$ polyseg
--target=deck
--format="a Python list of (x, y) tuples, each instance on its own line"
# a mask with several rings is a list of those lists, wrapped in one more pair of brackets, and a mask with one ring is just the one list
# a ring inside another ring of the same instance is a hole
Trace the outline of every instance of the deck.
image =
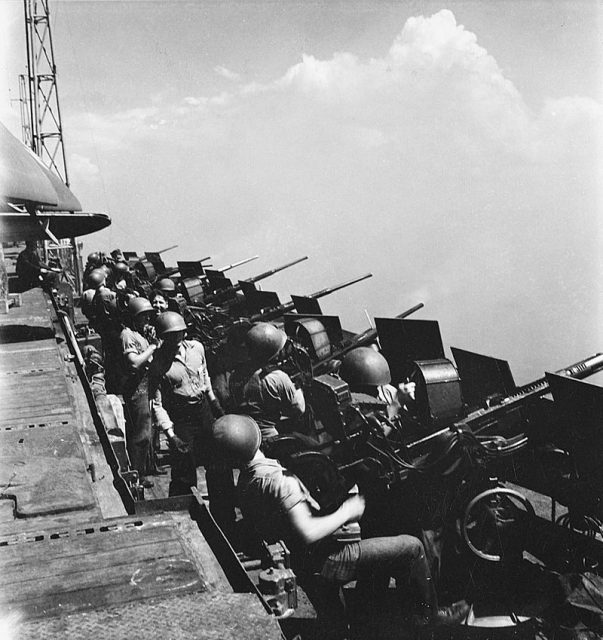
[(39, 288), (23, 293), (21, 306), (0, 317), (0, 514), (0, 616), (14, 613), (21, 619), (18, 638), (124, 638), (139, 634), (146, 638), (280, 638), (280, 629), (276, 621), (267, 614), (254, 593), (236, 593), (204, 536), (186, 510), (129, 516), (114, 485), (114, 476), (104, 457), (85, 394), (50, 301)]

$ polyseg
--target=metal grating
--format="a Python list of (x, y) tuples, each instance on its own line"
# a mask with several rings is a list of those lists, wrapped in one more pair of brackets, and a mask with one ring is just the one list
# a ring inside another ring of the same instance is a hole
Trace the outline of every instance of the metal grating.
[(253, 594), (217, 593), (199, 593), (168, 597), (159, 600), (130, 603), (117, 607), (37, 621), (26, 622), (20, 626), (18, 636), (19, 640), (97, 640), (104, 637), (113, 640), (131, 640), (140, 636), (147, 640), (278, 640), (282, 637), (278, 623), (264, 611)]

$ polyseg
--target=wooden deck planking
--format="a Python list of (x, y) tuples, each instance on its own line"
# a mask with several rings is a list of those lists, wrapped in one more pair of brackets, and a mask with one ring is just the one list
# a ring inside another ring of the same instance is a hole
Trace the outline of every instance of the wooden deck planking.
[[(149, 528), (143, 528), (135, 526), (119, 532), (112, 531), (98, 532), (99, 523), (90, 523), (81, 528), (71, 531), (67, 528), (58, 528), (56, 532), (50, 533), (34, 532), (44, 536), (43, 540), (39, 542), (9, 544), (0, 548), (0, 563), (4, 570), (19, 564), (24, 565), (40, 558), (42, 548), (45, 561), (50, 561), (56, 558), (74, 557), (78, 555), (114, 550), (118, 542), (120, 548), (126, 549), (143, 544), (177, 540), (178, 536), (173, 527), (163, 526), (149, 534)], [(54, 534), (66, 537), (50, 538)], [(85, 533), (86, 530), (93, 530), (93, 533)]]
[[(0, 538), (0, 603), (4, 611), (19, 611), (26, 619), (92, 609), (155, 596), (207, 590), (211, 584), (197, 565), (197, 558), (191, 553), (186, 526), (174, 519), (147, 517), (98, 521), (80, 527), (38, 531), (41, 540), (4, 545)], [(35, 540), (36, 532), (30, 531), (31, 540)], [(52, 534), (66, 536), (51, 539)]]
[(110, 568), (123, 565), (136, 564), (168, 558), (178, 558), (183, 554), (181, 545), (177, 538), (169, 538), (158, 541), (139, 541), (137, 545), (113, 547), (101, 551), (96, 549), (78, 553), (52, 557), (44, 557), (44, 562), (30, 563), (26, 574), (23, 570), (23, 566), (4, 567), (0, 579), (0, 594), (10, 590), (12, 598), (12, 593), (37, 593), (42, 583), (48, 582), (54, 584), (58, 579), (59, 585), (68, 584), (76, 573), (96, 581), (95, 573), (101, 571), (104, 577)]
[(140, 562), (100, 570), (84, 576), (78, 574), (80, 580), (70, 579), (67, 586), (59, 577), (53, 584), (43, 583), (49, 590), (36, 596), (19, 594), (17, 599), (6, 600), (0, 599), (4, 610), (8, 612), (18, 611), (26, 619), (56, 615), (63, 615), (77, 611), (97, 609), (130, 601), (173, 594), (200, 591), (202, 586), (200, 579), (191, 561), (179, 558)]

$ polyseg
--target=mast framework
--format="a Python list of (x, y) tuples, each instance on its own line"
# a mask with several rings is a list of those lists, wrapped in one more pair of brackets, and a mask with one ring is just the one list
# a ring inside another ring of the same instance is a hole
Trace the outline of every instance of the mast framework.
[(43, 163), (60, 177), (65, 184), (69, 186), (60, 109), (48, 0), (24, 0), (25, 24), (27, 56), (27, 74), (29, 127), (30, 131), (29, 146), (42, 159)]
[[(49, 4), (48, 0), (23, 0), (27, 57), (27, 75), (20, 75), (20, 95), (23, 142), (39, 156), (43, 163), (52, 171), (69, 187), (69, 181), (63, 135), (50, 17)], [(81, 268), (78, 243), (72, 238), (58, 245), (45, 241), (44, 246), (45, 261), (54, 260), (63, 267), (67, 279), (78, 293), (81, 293), (80, 278)]]

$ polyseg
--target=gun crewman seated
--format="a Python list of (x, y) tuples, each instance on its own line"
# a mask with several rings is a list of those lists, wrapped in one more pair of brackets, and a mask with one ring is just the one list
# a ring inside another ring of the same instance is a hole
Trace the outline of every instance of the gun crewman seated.
[(58, 279), (61, 270), (48, 265), (41, 260), (37, 250), (37, 242), (34, 240), (27, 240), (25, 249), (19, 253), (16, 264), (16, 271), (22, 291), (41, 286), (46, 289), (57, 285)]
[(281, 432), (304, 431), (302, 420), (306, 410), (306, 405), (303, 391), (297, 388), (287, 373), (281, 369), (275, 362), (287, 342), (287, 335), (272, 324), (260, 322), (251, 327), (244, 338), (249, 356), (249, 362), (235, 370), (229, 381), (230, 393), (238, 412), (250, 415), (257, 421), (264, 439), (278, 436)]
[[(353, 580), (359, 580), (357, 589), (366, 589), (373, 597), (376, 584), (386, 590), (389, 585), (388, 577), (395, 577), (401, 583), (410, 581), (415, 589), (416, 613), (415, 623), (421, 626), (432, 625), (437, 626), (459, 624), (469, 612), (469, 606), (463, 600), (445, 608), (439, 607), (423, 545), (417, 537), (400, 535), (343, 541), (336, 534), (345, 524), (361, 521), (365, 508), (365, 499), (360, 494), (350, 495), (336, 511), (325, 515), (299, 478), (282, 467), (278, 461), (267, 458), (260, 449), (262, 435), (256, 422), (247, 415), (225, 415), (213, 424), (211, 433), (216, 451), (240, 470), (237, 488), (243, 517), (251, 521), (262, 538), (270, 543), (283, 539), (292, 554), (292, 567), (301, 580), (315, 578), (334, 585), (342, 585)], [(331, 613), (315, 602), (319, 615)]]
[(380, 400), (387, 404), (387, 417), (391, 420), (395, 420), (404, 416), (408, 410), (409, 405), (415, 400), (415, 382), (400, 383), (396, 388), (391, 383), (391, 374), (388, 363), (383, 355), (371, 347), (358, 347), (348, 352), (344, 357), (338, 372), (340, 377), (348, 384), (352, 392), (367, 394)]

